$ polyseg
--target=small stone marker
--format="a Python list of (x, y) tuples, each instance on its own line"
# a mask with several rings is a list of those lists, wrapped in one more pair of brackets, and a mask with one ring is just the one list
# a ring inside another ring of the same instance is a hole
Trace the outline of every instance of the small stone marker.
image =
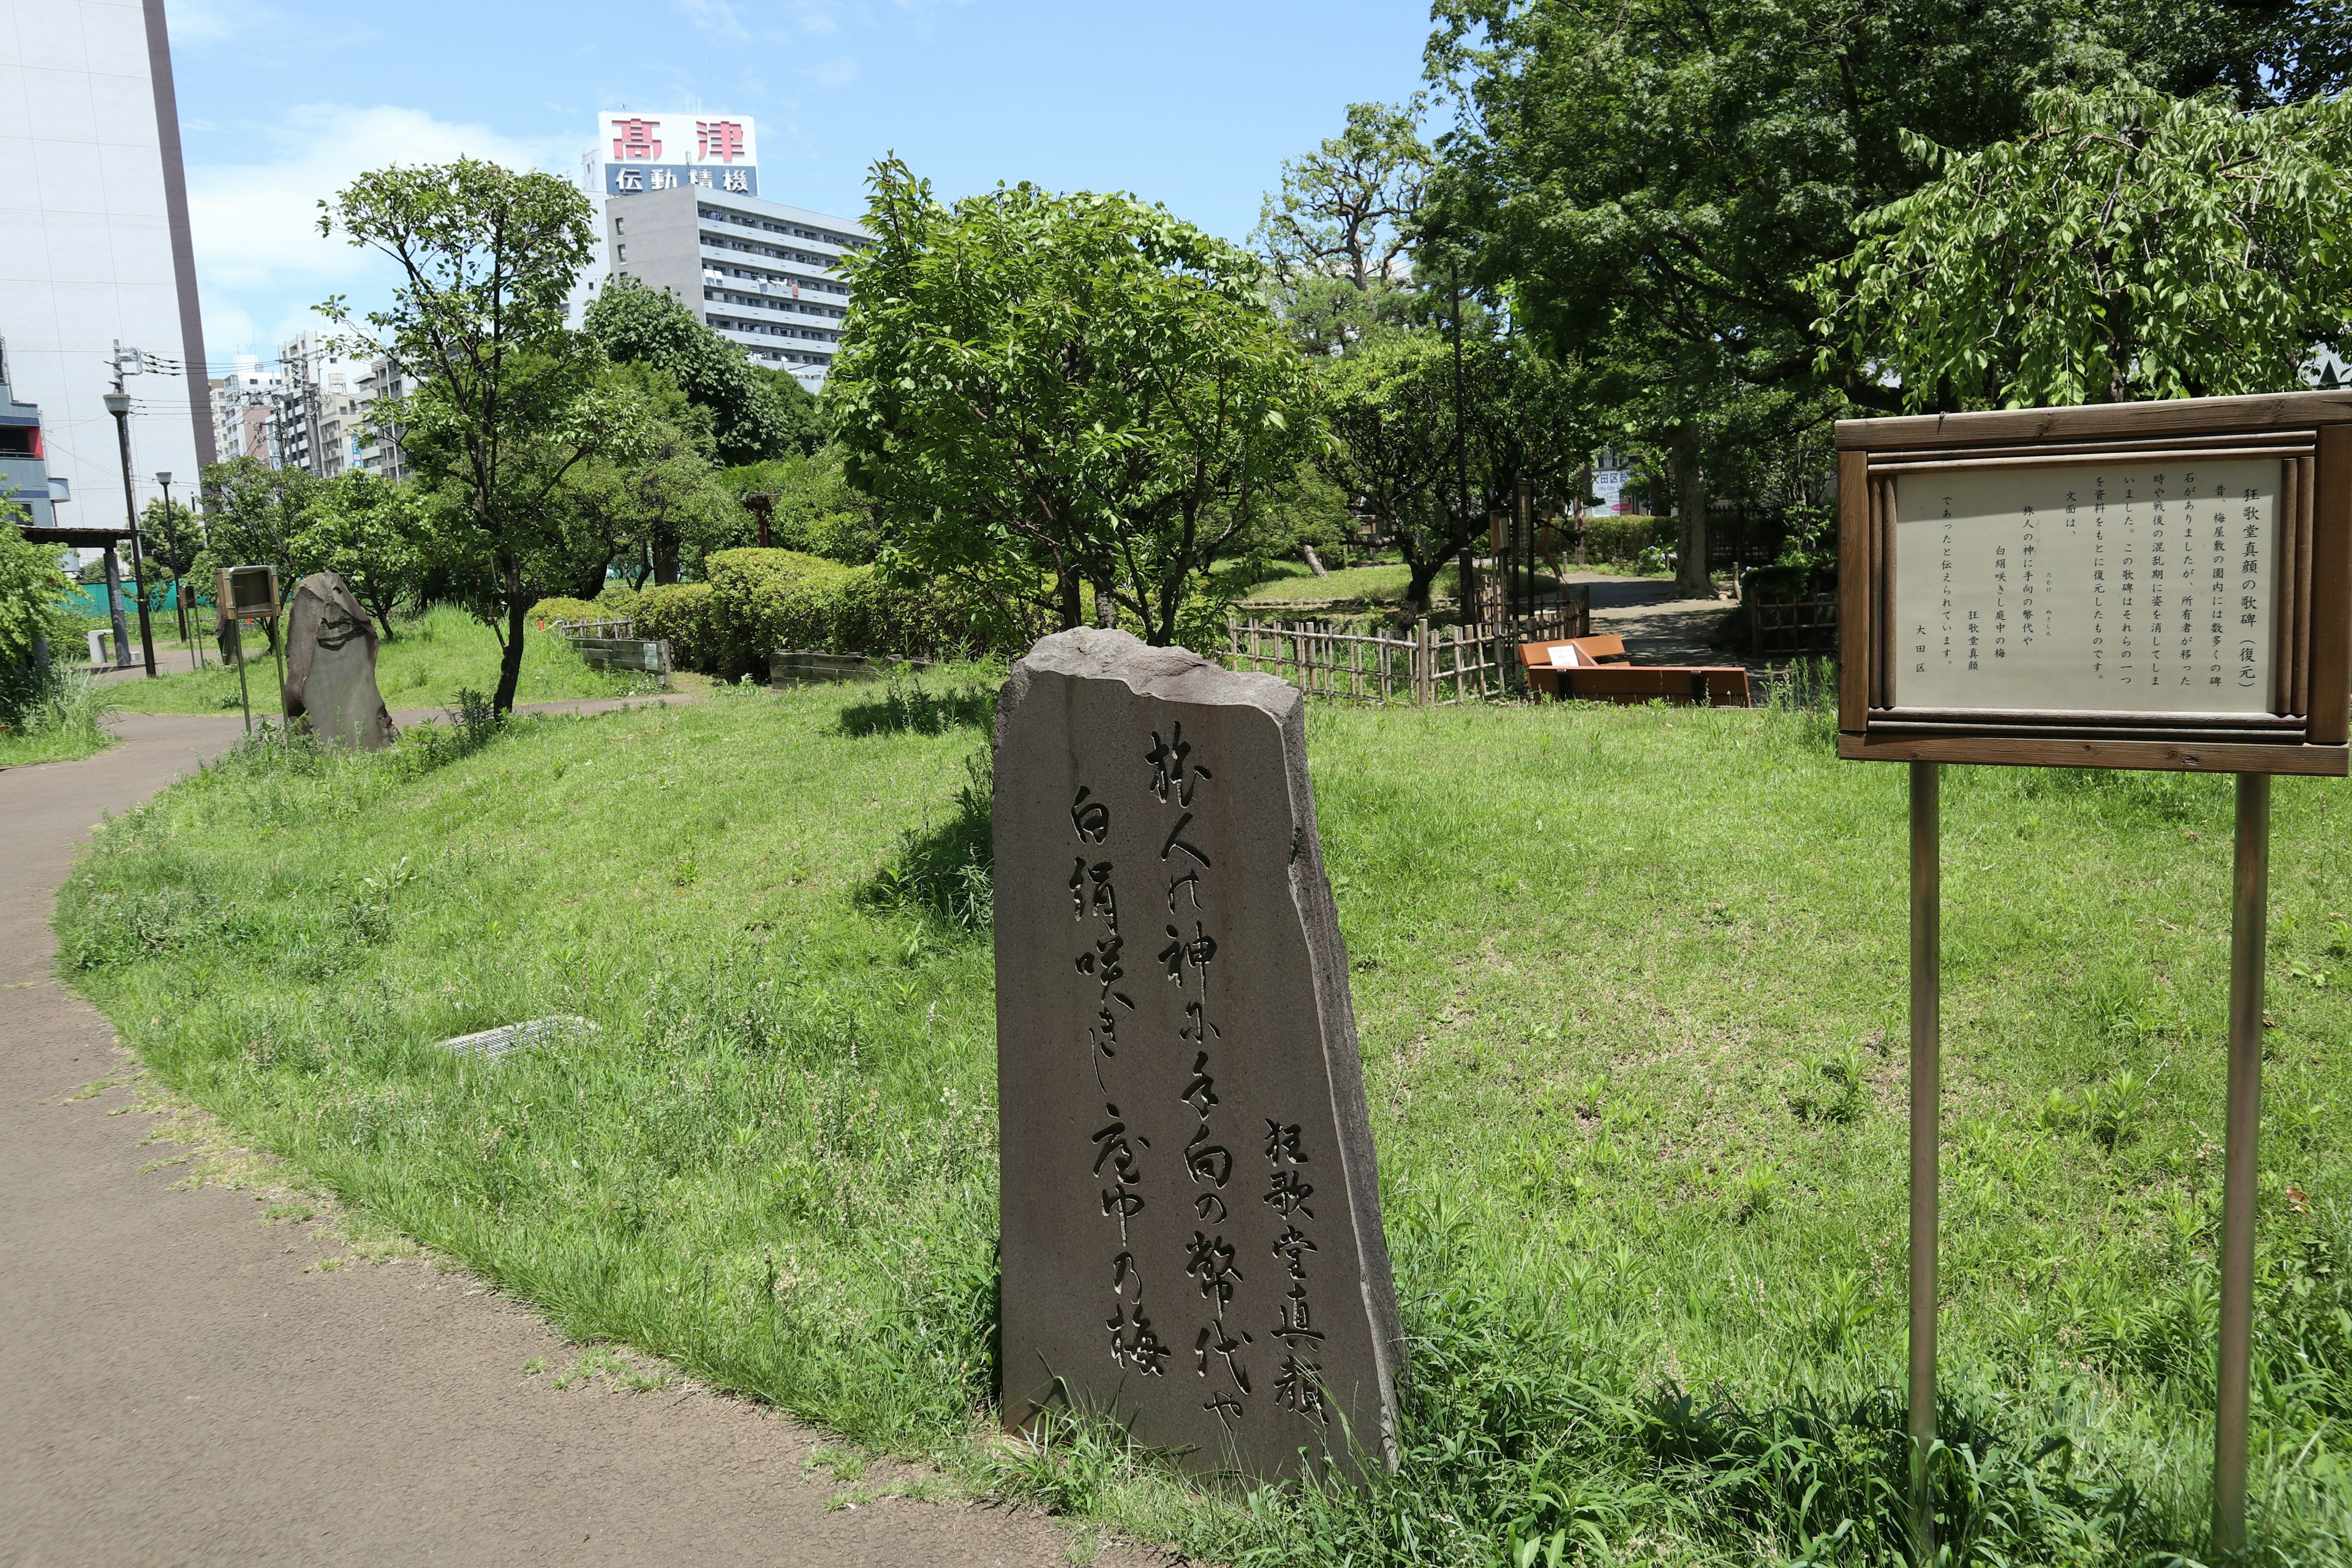
[(1187, 1465), (1265, 1476), (1297, 1472), (1301, 1452), (1349, 1468), (1392, 1462), (1393, 1394), (1402, 1347), (1342, 945), (1316, 831), (1298, 690), (1272, 676), (1231, 673), (1184, 650), (1151, 647), (1121, 632), (1082, 628), (1045, 638), (1015, 666), (1000, 699), (995, 746), (995, 941), (1002, 1168), (1003, 1416), (1015, 1428), (1061, 1397), (1128, 1424), (1140, 1443), (1183, 1451)]
[(576, 1016), (560, 1015), (500, 1026), (438, 1042), (441, 1047), (457, 1054), (474, 1056), (493, 1061), (518, 1051), (599, 1034), (599, 1026), (592, 1020)]
[(326, 571), (303, 577), (293, 593), (289, 618), (288, 659), (284, 710), (289, 722), (300, 718), (320, 737), (353, 750), (378, 750), (389, 745), (397, 734), (375, 680), (377, 637), (370, 618), (339, 574)]

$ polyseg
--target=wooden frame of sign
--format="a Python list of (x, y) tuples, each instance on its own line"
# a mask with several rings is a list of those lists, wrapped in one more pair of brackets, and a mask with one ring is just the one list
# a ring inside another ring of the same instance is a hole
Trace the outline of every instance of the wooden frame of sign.
[(232, 620), (266, 619), (274, 620), (280, 607), (278, 580), (275, 566), (264, 564), (216, 568), (216, 616), (223, 625)]
[(2352, 698), (2352, 390), (1839, 422), (1841, 756), (1851, 759), (2346, 775)]

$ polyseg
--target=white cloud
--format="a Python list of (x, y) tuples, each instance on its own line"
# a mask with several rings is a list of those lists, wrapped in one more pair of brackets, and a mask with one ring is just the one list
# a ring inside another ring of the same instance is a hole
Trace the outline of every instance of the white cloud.
[(266, 323), (272, 333), (309, 323), (308, 308), (331, 291), (369, 297), (382, 292), (388, 275), (380, 258), (317, 231), (318, 205), (371, 168), (448, 161), (462, 153), (523, 169), (562, 163), (573, 150), (520, 141), (482, 126), (452, 123), (408, 108), (314, 104), (289, 109), (277, 121), (250, 128), (249, 142), (261, 156), (255, 162), (190, 164), (187, 179), (196, 265), (206, 308), (208, 353), (273, 352), (277, 339), (257, 340), (252, 335)]
[(748, 41), (750, 34), (731, 0), (671, 0), (671, 8), (698, 28), (732, 41)]
[(253, 0), (172, 0), (167, 12), (169, 35), (174, 42), (213, 41), (231, 37), (269, 18), (269, 12)]
[(857, 76), (858, 65), (855, 57), (839, 56), (808, 72), (820, 86), (826, 88), (837, 88), (848, 85)]

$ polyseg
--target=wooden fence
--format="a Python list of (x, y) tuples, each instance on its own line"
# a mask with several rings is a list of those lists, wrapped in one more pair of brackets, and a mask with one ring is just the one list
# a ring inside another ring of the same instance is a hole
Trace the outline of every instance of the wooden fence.
[(1529, 617), (1433, 629), (1425, 617), (1400, 631), (1354, 630), (1309, 621), (1286, 622), (1230, 616), (1224, 662), (1232, 669), (1274, 674), (1310, 695), (1375, 700), (1402, 698), (1416, 704), (1446, 705), (1505, 696), (1525, 685), (1517, 649), (1522, 642), (1549, 641), (1590, 635), (1589, 597), (1577, 596)]

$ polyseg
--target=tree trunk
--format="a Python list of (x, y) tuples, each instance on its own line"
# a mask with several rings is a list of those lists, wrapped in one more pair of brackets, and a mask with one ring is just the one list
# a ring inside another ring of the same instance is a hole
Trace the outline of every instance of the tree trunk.
[(653, 567), (652, 577), (656, 585), (676, 584), (679, 579), (680, 542), (675, 534), (665, 531), (656, 535), (652, 542)]
[(528, 609), (521, 592), (519, 574), (509, 573), (508, 584), (507, 603), (508, 633), (502, 651), (499, 678), (493, 700), (494, 712), (502, 719), (512, 711), (519, 686)]
[(1083, 622), (1081, 588), (1079, 575), (1067, 566), (1057, 566), (1056, 599), (1059, 612), (1060, 630), (1076, 629)]
[(1409, 614), (1424, 615), (1428, 613), (1433, 592), (1433, 583), (1444, 563), (1444, 556), (1432, 556), (1425, 562), (1408, 560), (1409, 580), (1404, 606)]
[(1714, 597), (1714, 590), (1708, 568), (1707, 493), (1699, 454), (1698, 431), (1694, 425), (1685, 424), (1675, 428), (1671, 453), (1680, 542), (1675, 586), (1685, 597)]

